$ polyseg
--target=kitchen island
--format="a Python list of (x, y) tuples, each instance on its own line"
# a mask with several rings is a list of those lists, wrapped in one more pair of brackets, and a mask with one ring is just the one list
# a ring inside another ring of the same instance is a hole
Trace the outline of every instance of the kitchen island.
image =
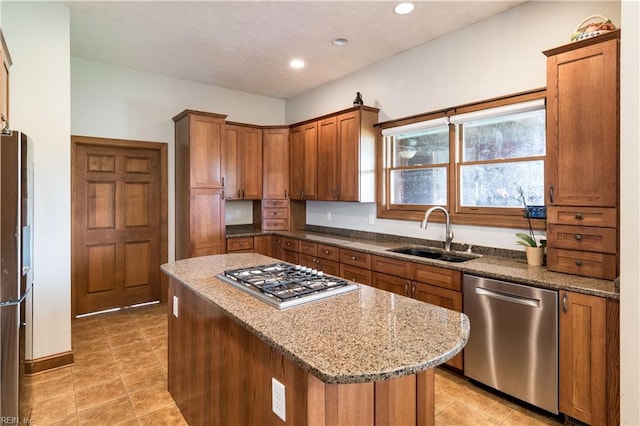
[[(169, 275), (169, 359), (168, 372), (169, 390), (189, 424), (434, 424), (434, 367), (448, 360), (462, 350), (469, 336), (469, 322), (464, 314), (365, 286), (355, 291), (287, 309), (279, 310), (221, 281), (215, 275), (226, 270), (271, 263), (277, 260), (258, 254), (232, 254), (186, 259), (163, 265), (162, 270)], [(282, 383), (285, 389), (285, 422), (272, 411), (272, 378)]]

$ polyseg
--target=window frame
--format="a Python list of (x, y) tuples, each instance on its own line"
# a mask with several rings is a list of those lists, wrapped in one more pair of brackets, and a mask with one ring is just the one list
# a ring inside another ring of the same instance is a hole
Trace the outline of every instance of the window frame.
[[(540, 99), (546, 100), (546, 88), (529, 91), (417, 115), (376, 124), (377, 131), (376, 140), (376, 174), (377, 218), (419, 221), (423, 219), (424, 212), (433, 205), (391, 204), (391, 171), (398, 169), (388, 166), (393, 160), (392, 143), (386, 143), (383, 130), (462, 114)], [(462, 147), (462, 131), (459, 136), (454, 124), (449, 124), (449, 162), (447, 166), (447, 204), (443, 206), (449, 211), (453, 223), (466, 225), (517, 228), (528, 227), (527, 222), (524, 216), (524, 208), (492, 207), (462, 207), (460, 201), (460, 167), (471, 163), (462, 163), (459, 157)], [(515, 161), (522, 162), (530, 159), (546, 161), (546, 155), (539, 157), (521, 157), (516, 160), (494, 161), (498, 164)], [(546, 224), (544, 219), (531, 219), (533, 229), (544, 229)], [(445, 219), (435, 215), (434, 221), (442, 221)], [(486, 164), (492, 161), (484, 161), (480, 163)]]

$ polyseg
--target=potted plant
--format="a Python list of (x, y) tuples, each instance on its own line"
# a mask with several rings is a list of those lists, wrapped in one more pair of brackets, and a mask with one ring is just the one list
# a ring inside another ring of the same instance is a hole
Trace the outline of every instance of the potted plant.
[(544, 249), (546, 246), (546, 240), (542, 240), (538, 243), (535, 238), (531, 230), (531, 234), (519, 233), (514, 234), (520, 239), (516, 242), (519, 244), (525, 246), (525, 250), (528, 264), (532, 266), (541, 266), (543, 262), (544, 254)]
[(535, 237), (527, 207), (526, 199), (522, 188), (518, 187), (520, 199), (524, 206), (524, 215), (527, 220), (528, 229), (529, 233), (517, 233), (515, 234), (518, 238), (517, 244), (524, 245), (528, 264), (532, 266), (540, 266), (543, 264), (544, 254), (544, 249), (546, 246), (546, 239), (542, 239), (538, 242)]

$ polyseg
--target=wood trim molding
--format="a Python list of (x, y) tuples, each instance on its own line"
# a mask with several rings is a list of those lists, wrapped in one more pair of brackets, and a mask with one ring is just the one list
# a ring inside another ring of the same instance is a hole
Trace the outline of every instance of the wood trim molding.
[(31, 375), (51, 370), (74, 365), (74, 356), (72, 351), (68, 351), (32, 360), (25, 360), (24, 365), (26, 375)]

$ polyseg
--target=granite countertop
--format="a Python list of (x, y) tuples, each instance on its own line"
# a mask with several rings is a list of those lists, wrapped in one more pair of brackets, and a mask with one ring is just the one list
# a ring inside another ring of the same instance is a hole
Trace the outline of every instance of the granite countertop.
[(217, 279), (215, 275), (225, 270), (276, 262), (276, 259), (257, 254), (227, 254), (186, 259), (162, 265), (161, 269), (221, 309), (236, 322), (285, 355), (302, 368), (326, 383), (335, 384), (373, 382), (414, 374), (436, 366), (450, 359), (463, 349), (469, 337), (469, 320), (464, 314), (370, 287), (361, 285), (356, 291), (285, 309), (279, 310)]
[[(314, 232), (300, 231), (279, 231), (264, 234), (270, 234), (306, 240), (360, 251), (376, 255), (399, 259), (462, 271), (463, 273), (555, 290), (564, 290), (619, 300), (619, 288), (614, 281), (604, 280), (548, 271), (545, 267), (529, 266), (524, 259), (485, 254), (478, 258), (464, 262), (456, 263), (441, 261), (387, 251), (394, 248), (417, 245), (404, 242), (380, 241)], [(228, 234), (228, 238), (257, 235), (263, 234), (258, 231), (248, 231), (232, 234)]]

